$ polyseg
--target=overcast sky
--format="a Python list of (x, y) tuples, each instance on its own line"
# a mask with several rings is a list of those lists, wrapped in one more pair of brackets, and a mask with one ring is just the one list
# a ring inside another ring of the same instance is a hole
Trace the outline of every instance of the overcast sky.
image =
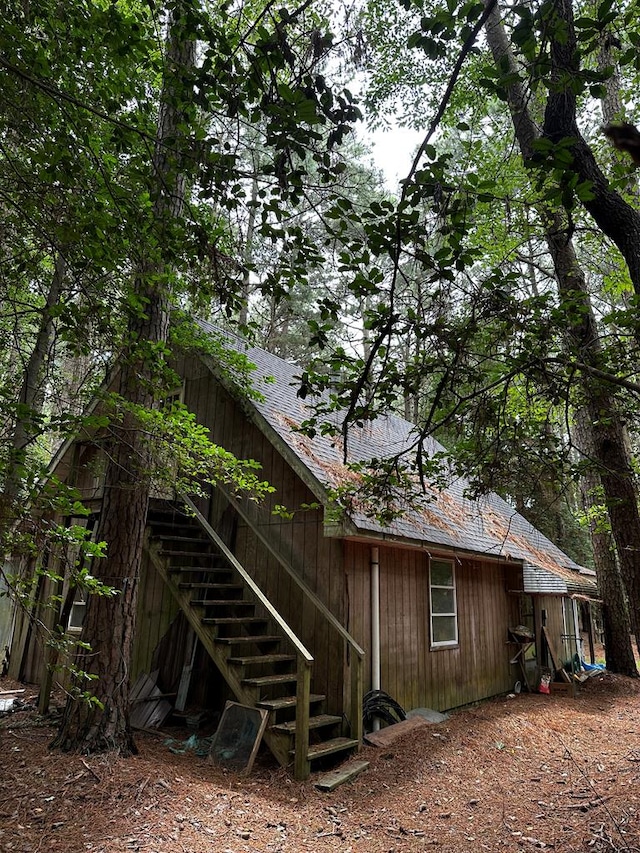
[(395, 193), (398, 189), (398, 182), (408, 175), (417, 149), (423, 138), (424, 133), (409, 129), (396, 127), (396, 128), (363, 133), (361, 138), (371, 147), (374, 163), (384, 173), (388, 188)]

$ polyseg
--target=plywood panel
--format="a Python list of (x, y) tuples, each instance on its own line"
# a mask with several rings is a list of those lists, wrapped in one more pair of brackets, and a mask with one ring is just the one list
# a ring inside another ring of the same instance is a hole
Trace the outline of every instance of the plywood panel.
[[(402, 592), (403, 612), (404, 617), (399, 627), (401, 631), (408, 630), (412, 638), (411, 649), (411, 680), (405, 688), (406, 701), (409, 707), (415, 707), (419, 689), (419, 672), (420, 652), (418, 638), (418, 630), (415, 607), (415, 592), (414, 588), (415, 576), (415, 552), (406, 550), (403, 554), (402, 572), (406, 574), (406, 582), (402, 583), (402, 578), (400, 578)], [(400, 636), (397, 642), (401, 642)]]
[[(365, 651), (368, 664), (371, 658), (371, 622), (370, 549), (358, 543), (345, 541), (343, 548), (343, 557), (347, 582), (347, 615), (345, 621), (348, 630)], [(365, 690), (370, 688), (370, 670), (368, 666), (365, 672)]]

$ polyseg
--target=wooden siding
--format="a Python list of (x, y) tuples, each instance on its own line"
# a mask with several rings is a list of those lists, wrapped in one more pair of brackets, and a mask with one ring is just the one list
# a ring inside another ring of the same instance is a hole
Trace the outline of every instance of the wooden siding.
[[(134, 641), (131, 665), (131, 681), (133, 682), (140, 672), (150, 670), (153, 653), (159, 641), (166, 631), (177, 612), (177, 606), (171, 594), (160, 577), (145, 558), (141, 570), (140, 588), (138, 594), (138, 627)], [(19, 610), (16, 630), (14, 634), (15, 666), (21, 668), (15, 670), (14, 677), (20, 677), (30, 683), (38, 683), (43, 674), (43, 657), (45, 637), (42, 631), (32, 630), (23, 655), (20, 654), (23, 644), (20, 637), (28, 632), (28, 622), (23, 613)], [(36, 625), (50, 623), (52, 611), (39, 603), (34, 612), (36, 619)], [(63, 667), (55, 674), (54, 683), (69, 686), (69, 675)], [(39, 596), (39, 602), (46, 601), (53, 591), (51, 582), (47, 580)], [(59, 661), (59, 666), (64, 667), (66, 663), (64, 658)]]
[(89, 443), (76, 443), (74, 447), (74, 459), (70, 474), (71, 483), (79, 490), (82, 501), (91, 501), (102, 498), (103, 481), (106, 468), (106, 457), (102, 449)]
[[(342, 569), (342, 547), (339, 541), (323, 537), (322, 509), (303, 509), (315, 501), (314, 495), (270, 442), (201, 365), (193, 364), (183, 366), (184, 375), (192, 377), (185, 384), (185, 403), (196, 415), (198, 421), (210, 429), (211, 439), (240, 458), (252, 458), (262, 465), (261, 475), (277, 489), (259, 509), (261, 532), (339, 620), (343, 622), (345, 593)], [(238, 517), (233, 550), (237, 558), (256, 581), (315, 658), (312, 680), (312, 692), (327, 694), (327, 708), (333, 713), (344, 712), (344, 670), (346, 655), (343, 643), (316, 612), (275, 558), (270, 555), (247, 525)], [(214, 528), (224, 512), (224, 503), (217, 494), (211, 502), (207, 514)], [(284, 518), (272, 512), (277, 504), (294, 513), (292, 518)]]
[[(36, 594), (37, 602), (28, 607), (28, 612), (19, 607), (16, 611), (16, 617), (11, 650), (11, 659), (9, 671), (10, 677), (29, 683), (38, 683), (43, 673), (44, 652), (47, 636), (44, 626), (50, 627), (50, 620), (51, 609), (47, 608), (45, 603), (54, 592), (53, 584), (49, 579), (41, 578)], [(56, 680), (61, 683), (61, 677)]]
[(546, 644), (541, 641), (541, 627), (543, 623), (560, 660), (556, 661), (559, 667), (565, 658), (565, 650), (563, 640), (564, 633), (563, 610), (563, 597), (536, 595), (534, 599), (534, 609), (536, 629), (537, 647), (543, 651), (538, 660), (540, 666), (551, 668), (551, 661), (546, 651)]
[(130, 683), (133, 683), (141, 672), (150, 672), (152, 668), (152, 658), (158, 644), (169, 628), (179, 609), (171, 592), (145, 555), (141, 567), (137, 611), (137, 629), (135, 634), (132, 653)]
[[(455, 561), (459, 635), (457, 647), (430, 650), (428, 555), (423, 551), (380, 546), (379, 550), (381, 619), (381, 687), (405, 708), (428, 707), (443, 711), (507, 691), (514, 682), (507, 639), (513, 613), (512, 597), (508, 595), (505, 566), (472, 560)], [(345, 562), (349, 599), (348, 628), (367, 651), (370, 660), (371, 640), (370, 597), (370, 546), (354, 542), (345, 542)], [(372, 674), (368, 671), (365, 678), (366, 689), (370, 689)]]

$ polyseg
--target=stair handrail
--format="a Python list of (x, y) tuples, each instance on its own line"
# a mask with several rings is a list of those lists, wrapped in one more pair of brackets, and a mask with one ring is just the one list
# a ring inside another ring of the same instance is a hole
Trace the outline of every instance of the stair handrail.
[(315, 659), (255, 582), (188, 496), (181, 493), (181, 498), (200, 524), (204, 531), (241, 577), (246, 584), (296, 650), (296, 702), (294, 768), (295, 779), (303, 780), (309, 777), (310, 765), (308, 756), (309, 742), (310, 693), (311, 667)]
[(314, 658), (281, 615), (271, 603), (267, 597), (241, 564), (188, 496), (181, 493), (180, 497), (191, 513), (195, 516), (205, 532), (228, 561), (239, 574), (258, 600), (264, 607), (294, 647), (297, 654), (309, 665), (313, 664)]
[(233, 505), (241, 516), (268, 551), (278, 562), (299, 588), (304, 595), (345, 642), (355, 658), (355, 666), (351, 665), (351, 731), (352, 737), (361, 743), (363, 736), (363, 722), (362, 718), (363, 696), (363, 675), (364, 659), (366, 654), (364, 650), (335, 616), (295, 570), (262, 532), (257, 523), (236, 496), (231, 493), (221, 484), (216, 485), (229, 503)]
[[(309, 710), (311, 698), (311, 662), (304, 646), (300, 643), (301, 650), (296, 656), (296, 712), (294, 770), (296, 779), (303, 780), (308, 778), (311, 771), (311, 765), (309, 759)], [(219, 667), (221, 666), (206, 634), (201, 633), (202, 627), (199, 620), (192, 617), (191, 611), (185, 609), (178, 592), (178, 587), (172, 584), (158, 555), (157, 546), (150, 545), (148, 535), (145, 540), (150, 558), (178, 601), (192, 627), (208, 652)], [(236, 696), (240, 698), (237, 684), (232, 684), (229, 680), (229, 674), (220, 669)], [(242, 578), (246, 577), (246, 573), (241, 572)], [(232, 561), (235, 569), (236, 562)]]

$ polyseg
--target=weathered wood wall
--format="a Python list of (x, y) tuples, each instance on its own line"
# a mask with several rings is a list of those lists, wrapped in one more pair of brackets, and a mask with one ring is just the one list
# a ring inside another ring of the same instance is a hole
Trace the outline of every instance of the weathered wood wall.
[(25, 610), (21, 607), (17, 608), (11, 648), (11, 658), (9, 670), (10, 677), (29, 683), (38, 683), (43, 673), (43, 666), (45, 645), (48, 637), (45, 626), (50, 627), (50, 608), (46, 608), (46, 603), (55, 590), (50, 579), (40, 578), (35, 594), (37, 601), (28, 605)]
[[(185, 404), (196, 414), (197, 420), (211, 430), (211, 439), (240, 458), (252, 458), (262, 465), (261, 475), (277, 489), (259, 509), (261, 531), (338, 619), (342, 620), (344, 609), (344, 589), (341, 565), (342, 549), (340, 542), (323, 537), (321, 509), (302, 509), (303, 504), (312, 504), (316, 498), (258, 427), (249, 421), (239, 406), (217, 383), (203, 365), (197, 363), (184, 367), (185, 374), (191, 377), (185, 388)], [(327, 709), (335, 714), (344, 710), (344, 671), (345, 651), (342, 643), (300, 591), (275, 558), (271, 556), (248, 526), (238, 517), (234, 548), (235, 555), (260, 586), (315, 658), (312, 680), (312, 692), (327, 694)], [(226, 507), (218, 495), (207, 510), (214, 528)], [(292, 519), (274, 515), (272, 511), (277, 504), (294, 513)]]
[(565, 657), (565, 646), (563, 640), (564, 631), (563, 612), (563, 598), (559, 596), (543, 595), (534, 595), (534, 612), (536, 631), (536, 647), (543, 653), (538, 655), (538, 665), (551, 668), (552, 664), (546, 649), (546, 644), (541, 639), (541, 626), (544, 624), (559, 659), (557, 663), (561, 665)]
[[(166, 632), (179, 609), (176, 601), (161, 577), (155, 570), (145, 554), (141, 566), (138, 595), (137, 620), (137, 629), (134, 640), (132, 653), (130, 682), (134, 683), (140, 672), (151, 672), (153, 654), (159, 642)], [(182, 650), (177, 650), (178, 654), (183, 654)]]
[[(29, 683), (38, 683), (44, 673), (44, 651), (48, 632), (54, 625), (54, 610), (46, 605), (52, 595), (66, 594), (66, 584), (57, 584), (46, 578), (41, 578), (34, 593), (38, 601), (27, 608), (27, 612), (18, 606), (15, 617), (15, 624), (11, 641), (11, 664), (9, 672), (15, 678), (20, 678)], [(102, 454), (84, 441), (78, 441), (69, 445), (58, 461), (55, 472), (56, 477), (79, 490), (81, 499), (89, 506), (93, 502), (96, 509), (96, 498), (100, 498), (102, 486), (97, 471), (96, 460), (99, 468), (103, 469)], [(29, 574), (44, 560), (52, 562), (50, 567), (64, 577), (66, 570), (58, 557), (39, 552), (37, 560), (28, 569)], [(59, 515), (54, 520), (61, 524), (75, 524), (86, 525), (87, 520), (83, 518), (70, 518)], [(65, 670), (61, 669), (53, 679), (56, 684), (68, 685), (69, 677)], [(58, 664), (64, 667), (64, 659)]]
[[(138, 597), (138, 626), (133, 647), (131, 666), (132, 683), (141, 671), (150, 672), (153, 653), (159, 641), (166, 631), (177, 612), (177, 607), (171, 593), (145, 557), (141, 569)], [(42, 676), (45, 635), (37, 626), (51, 622), (50, 611), (43, 605), (54, 591), (51, 581), (47, 580), (43, 585), (38, 597), (41, 603), (34, 609), (35, 627), (28, 633), (28, 620), (20, 610), (14, 635), (15, 667), (14, 677), (20, 677), (29, 683), (37, 683)], [(69, 684), (69, 677), (65, 668), (67, 661), (62, 657), (57, 663), (61, 668), (56, 674), (54, 682), (64, 686)]]
[[(428, 556), (424, 551), (380, 546), (379, 550), (381, 619), (381, 687), (406, 709), (425, 707), (446, 710), (506, 691), (514, 684), (507, 631), (517, 612), (517, 602), (506, 590), (512, 588), (513, 578), (507, 576), (507, 568), (500, 564), (469, 560), (455, 561), (459, 628), (459, 642), (457, 647), (430, 649)], [(355, 542), (345, 542), (345, 553), (349, 606), (348, 628), (367, 651), (370, 661), (371, 635), (370, 546)], [(370, 688), (371, 682), (369, 669), (365, 690)]]

